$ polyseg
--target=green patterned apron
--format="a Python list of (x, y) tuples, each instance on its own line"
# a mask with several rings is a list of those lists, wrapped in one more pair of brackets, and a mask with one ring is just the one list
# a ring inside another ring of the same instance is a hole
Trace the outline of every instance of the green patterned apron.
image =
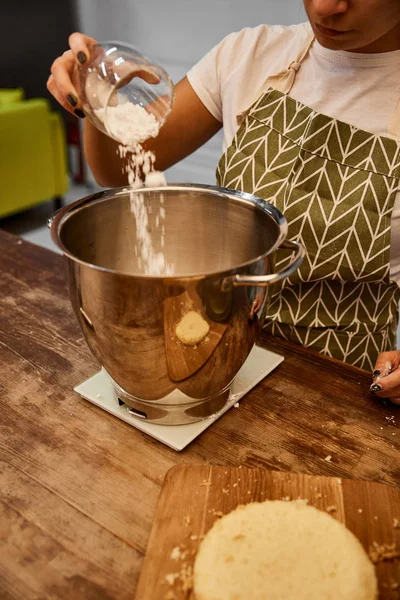
[[(365, 369), (372, 370), (379, 352), (394, 349), (398, 317), (399, 288), (390, 278), (391, 217), (400, 178), (400, 142), (389, 137), (378, 136), (319, 113), (288, 96), (298, 70), (312, 43), (310, 38), (299, 59), (293, 62), (286, 71), (267, 79), (266, 90), (244, 115), (242, 123), (230, 147), (221, 159), (217, 171), (218, 185), (255, 194), (277, 207), (288, 220), (290, 238), (298, 241), (306, 247), (307, 255), (300, 269), (279, 287), (271, 289), (266, 326), (268, 332)], [(287, 257), (277, 256), (276, 267), (281, 268), (287, 264)]]

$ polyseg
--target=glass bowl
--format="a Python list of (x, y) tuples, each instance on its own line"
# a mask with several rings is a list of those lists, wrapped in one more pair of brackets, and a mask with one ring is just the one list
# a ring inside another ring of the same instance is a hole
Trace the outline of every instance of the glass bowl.
[(90, 59), (83, 65), (79, 66), (79, 78), (80, 92), (84, 113), (92, 124), (101, 131), (120, 142), (122, 141), (107, 126), (107, 111), (109, 107), (113, 107), (130, 102), (141, 107), (154, 116), (158, 125), (158, 130), (164, 124), (172, 108), (174, 89), (171, 79), (168, 74), (161, 66), (147, 58), (131, 46), (117, 42), (101, 42), (90, 47)]

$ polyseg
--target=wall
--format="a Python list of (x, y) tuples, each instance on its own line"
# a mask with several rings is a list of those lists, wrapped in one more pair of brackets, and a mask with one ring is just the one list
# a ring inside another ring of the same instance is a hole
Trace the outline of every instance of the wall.
[[(99, 40), (119, 40), (131, 43), (143, 52), (159, 62), (168, 71), (175, 82), (184, 76), (188, 69), (227, 34), (247, 26), (254, 26), (264, 22), (271, 23), (291, 24), (304, 20), (304, 14), (301, 0), (206, 0), (104, 0), (76, 0), (78, 13), (82, 31)], [(221, 153), (222, 142), (220, 133), (207, 144), (167, 173), (169, 181), (186, 181), (202, 183), (215, 183), (215, 169)]]

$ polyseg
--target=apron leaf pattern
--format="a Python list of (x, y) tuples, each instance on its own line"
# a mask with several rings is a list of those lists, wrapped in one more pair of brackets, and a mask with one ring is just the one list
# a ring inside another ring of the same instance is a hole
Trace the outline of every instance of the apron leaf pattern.
[[(317, 112), (277, 90), (269, 89), (249, 110), (230, 147), (221, 159), (217, 171), (217, 184), (257, 195), (277, 207), (288, 220), (290, 238), (298, 241), (306, 247), (307, 255), (300, 269), (279, 287), (270, 288), (266, 329), (274, 334), (362, 368), (372, 370), (378, 354), (394, 347), (398, 317), (399, 287), (390, 280), (390, 253), (391, 217), (400, 179), (400, 143), (394, 139), (372, 134)], [(285, 266), (289, 258), (278, 253), (275, 259), (276, 269)]]

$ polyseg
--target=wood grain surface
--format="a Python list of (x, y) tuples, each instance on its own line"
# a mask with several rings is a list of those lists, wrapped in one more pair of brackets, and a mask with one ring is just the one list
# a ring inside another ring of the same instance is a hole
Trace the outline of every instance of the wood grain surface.
[[(358, 538), (368, 553), (375, 543), (379, 545), (394, 545), (400, 550), (400, 490), (375, 483), (337, 478), (303, 475), (242, 467), (181, 465), (173, 468), (167, 475), (158, 505), (136, 595), (136, 600), (187, 600), (192, 598), (191, 579), (195, 557), (201, 540), (217, 519), (241, 505), (266, 500), (307, 500), (308, 504), (328, 513), (348, 527)], [(400, 595), (400, 560), (379, 561), (376, 565), (376, 572), (379, 584), (380, 600), (393, 600)]]
[[(99, 367), (87, 348), (69, 303), (64, 260), (58, 255), (0, 231), (0, 530), (0, 595), (2, 599), (120, 599), (133, 598), (164, 475), (173, 465), (185, 463), (262, 467), (308, 474), (365, 479), (400, 487), (399, 439), (400, 407), (368, 395), (371, 374), (270, 337), (262, 336), (260, 344), (286, 357), (284, 362), (240, 403), (240, 408), (230, 411), (180, 454), (173, 451), (78, 397), (72, 388), (94, 374)], [(333, 456), (330, 463), (323, 459), (328, 455)]]

